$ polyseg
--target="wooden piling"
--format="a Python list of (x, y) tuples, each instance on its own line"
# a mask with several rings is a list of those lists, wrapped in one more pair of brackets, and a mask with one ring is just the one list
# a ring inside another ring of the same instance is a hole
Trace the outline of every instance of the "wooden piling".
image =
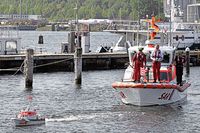
[(187, 47), (185, 51), (186, 51), (186, 74), (189, 74), (190, 72), (190, 49)]
[(75, 32), (71, 32), (69, 33), (68, 34), (68, 39), (69, 47), (69, 51), (67, 52), (72, 53), (74, 53), (75, 49), (74, 51), (75, 47), (75, 44), (76, 46), (75, 41)]
[(33, 56), (34, 52), (33, 49), (27, 49), (26, 52), (26, 56), (24, 68), (25, 72), (25, 87), (28, 88), (32, 88), (33, 80)]
[(82, 48), (81, 47), (77, 47), (75, 50), (74, 57), (74, 64), (75, 78), (75, 84), (81, 84), (82, 80)]

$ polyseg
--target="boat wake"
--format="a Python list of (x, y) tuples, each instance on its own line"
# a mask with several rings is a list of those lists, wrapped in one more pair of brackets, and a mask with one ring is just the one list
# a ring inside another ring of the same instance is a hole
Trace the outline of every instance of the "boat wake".
[(80, 115), (76, 116), (72, 115), (70, 116), (66, 116), (62, 118), (46, 118), (45, 121), (48, 122), (64, 122), (73, 121), (84, 120), (88, 120), (93, 119), (98, 116), (94, 115), (91, 115), (89, 114), (87, 115)]

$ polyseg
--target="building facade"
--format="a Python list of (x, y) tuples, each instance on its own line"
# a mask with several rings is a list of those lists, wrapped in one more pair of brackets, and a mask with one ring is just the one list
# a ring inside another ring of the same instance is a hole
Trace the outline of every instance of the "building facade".
[(165, 0), (163, 1), (164, 5), (164, 13), (166, 17), (170, 17), (170, 16), (170, 12), (172, 16), (171, 17), (181, 17), (181, 18), (183, 22), (187, 22), (188, 21), (187, 16), (188, 18), (188, 6), (194, 4), (196, 4), (196, 0)]

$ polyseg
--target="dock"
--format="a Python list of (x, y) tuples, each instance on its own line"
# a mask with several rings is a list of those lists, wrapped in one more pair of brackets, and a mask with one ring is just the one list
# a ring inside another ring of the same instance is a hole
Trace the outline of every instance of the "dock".
[[(127, 66), (129, 61), (128, 54), (125, 52), (121, 53), (86, 53), (82, 55), (82, 69), (83, 71), (96, 70), (100, 70), (119, 69), (125, 69)], [(74, 70), (74, 54), (72, 53), (52, 54), (47, 54), (44, 53), (40, 54), (34, 54), (34, 73), (43, 72), (73, 72)], [(10, 73), (12, 74), (16, 72), (20, 73), (20, 71), (23, 71), (23, 64), (25, 57), (24, 53), (23, 55), (0, 55), (0, 74)], [(200, 66), (200, 51), (190, 51), (190, 64), (192, 64), (192, 66)]]
[[(86, 53), (82, 55), (82, 57), (83, 71), (94, 70), (102, 70), (117, 69), (121, 69), (126, 68), (126, 65), (129, 61), (127, 53)], [(61, 71), (72, 72), (74, 71), (74, 55), (73, 53), (67, 54), (34, 54), (34, 71), (35, 73), (40, 72), (57, 72)], [(0, 55), (0, 74), (9, 73), (13, 73), (23, 71), (23, 64), (25, 57), (25, 55)]]
[(200, 66), (200, 50), (195, 50), (197, 51), (190, 51), (190, 63), (192, 63), (192, 66)]

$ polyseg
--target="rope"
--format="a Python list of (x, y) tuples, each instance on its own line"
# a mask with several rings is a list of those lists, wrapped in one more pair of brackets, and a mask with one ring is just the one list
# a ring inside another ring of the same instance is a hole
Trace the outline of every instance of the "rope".
[(36, 66), (33, 67), (36, 68), (50, 65), (55, 64), (69, 60), (74, 59), (72, 58), (68, 58), (70, 59), (66, 59), (62, 60), (53, 62), (40, 65)]
[(21, 68), (24, 64), (24, 60), (21, 65), (20, 66), (20, 67), (9, 68), (5, 69), (0, 69), (0, 71), (17, 71), (21, 70)]
[[(12, 75), (15, 76), (19, 71), (22, 72), (24, 75), (24, 71), (23, 67), (24, 69), (25, 59), (20, 66), (20, 67), (11, 68), (5, 69), (0, 69), (0, 71), (17, 71)], [(50, 65), (59, 63), (73, 59), (74, 58), (68, 58), (70, 59), (66, 59), (62, 60), (49, 63), (43, 64), (42, 65), (34, 66), (34, 68), (36, 68)]]
[(19, 69), (17, 68), (10, 68), (6, 69), (0, 69), (0, 71), (15, 71)]
[(24, 60), (17, 71), (13, 74), (13, 76), (17, 74), (19, 71), (23, 73), (24, 75), (23, 66), (25, 62), (25, 60)]
[(24, 62), (23, 62), (20, 67), (11, 68), (5, 69), (0, 69), (0, 71), (16, 71), (13, 75), (13, 76), (16, 75), (20, 70), (23, 74), (22, 68), (24, 64)]

